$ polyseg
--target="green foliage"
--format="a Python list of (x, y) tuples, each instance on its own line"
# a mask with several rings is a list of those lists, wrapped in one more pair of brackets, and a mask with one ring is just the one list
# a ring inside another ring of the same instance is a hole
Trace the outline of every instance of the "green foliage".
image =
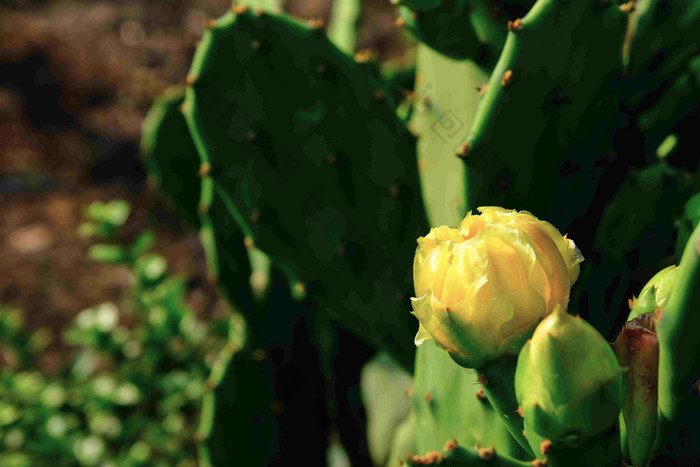
[[(195, 465), (195, 431), (206, 383), (211, 367), (226, 339), (229, 323), (220, 320), (207, 324), (201, 322), (186, 303), (186, 286), (183, 278), (167, 275), (167, 263), (162, 256), (147, 251), (154, 239), (152, 234), (145, 232), (127, 248), (105, 243), (101, 249), (113, 246), (125, 253), (121, 257), (95, 255), (95, 246), (90, 250), (92, 258), (129, 267), (134, 282), (128, 299), (120, 304), (121, 310), (114, 303), (105, 303), (80, 311), (64, 333), (61, 343), (74, 349), (71, 361), (47, 375), (37, 370), (38, 357), (49, 343), (44, 329), (28, 334), (23, 325), (23, 314), (15, 310), (4, 310), (0, 316), (3, 361), (7, 362), (0, 375), (0, 437), (4, 444), (0, 458), (0, 464), (18, 466), (64, 465), (101, 466), (175, 465), (182, 467)], [(129, 206), (125, 202), (93, 203), (86, 212), (91, 232), (103, 239), (117, 241), (120, 228), (128, 218)]]

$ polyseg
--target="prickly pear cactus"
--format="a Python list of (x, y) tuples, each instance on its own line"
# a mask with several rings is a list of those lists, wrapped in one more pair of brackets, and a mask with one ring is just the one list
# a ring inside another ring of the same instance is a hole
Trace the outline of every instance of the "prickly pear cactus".
[[(397, 119), (384, 87), (367, 66), (355, 62), (338, 51), (321, 32), (284, 17), (239, 8), (211, 24), (198, 49), (188, 81), (187, 97), (183, 109), (202, 161), (203, 187), (200, 208), (206, 212), (219, 199), (249, 241), (267, 253), (284, 273), (301, 281), (300, 286), (322, 307), (360, 335), (390, 349), (409, 366), (412, 359), (410, 317), (401, 312), (410, 293), (410, 258), (417, 233), (425, 227), (415, 164), (415, 141)], [(346, 124), (350, 121), (365, 121), (365, 136)], [(221, 222), (222, 215), (206, 215), (214, 225)], [(285, 85), (280, 87), (277, 77), (284, 76)]]
[(197, 207), (201, 190), (199, 176), (199, 158), (180, 108), (184, 100), (184, 87), (175, 87), (167, 90), (157, 99), (143, 123), (141, 145), (143, 159), (149, 171), (149, 180), (170, 200), (179, 216), (196, 226), (200, 225)]
[(485, 66), (493, 66), (505, 39), (507, 21), (504, 15), (486, 1), (480, 0), (436, 0), (427, 2), (406, 1), (400, 11), (401, 15), (397, 24), (405, 27), (418, 39), (446, 56), (457, 59), (469, 59)]

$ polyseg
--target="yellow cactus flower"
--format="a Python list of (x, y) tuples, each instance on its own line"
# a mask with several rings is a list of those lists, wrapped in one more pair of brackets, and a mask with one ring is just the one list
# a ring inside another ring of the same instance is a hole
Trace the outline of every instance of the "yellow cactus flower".
[(506, 353), (515, 355), (540, 321), (558, 306), (566, 306), (571, 286), (578, 277), (582, 256), (572, 241), (563, 236), (556, 228), (525, 211), (508, 210), (498, 207), (480, 207), (478, 216), (469, 213), (458, 228), (441, 227), (433, 228), (427, 236), (419, 238), (413, 269), (416, 298), (412, 298), (414, 313), (421, 323), (415, 341), (418, 346), (430, 339), (449, 352), (458, 363), (469, 368), (478, 368), (488, 361)]

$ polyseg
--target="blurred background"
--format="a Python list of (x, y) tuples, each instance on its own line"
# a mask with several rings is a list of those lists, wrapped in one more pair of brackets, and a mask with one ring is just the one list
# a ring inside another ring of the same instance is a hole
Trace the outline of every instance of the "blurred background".
[[(206, 279), (205, 263), (196, 229), (179, 219), (164, 198), (151, 186), (139, 154), (141, 123), (156, 97), (169, 86), (183, 82), (206, 19), (221, 16), (230, 6), (229, 0), (40, 1), (0, 0), (0, 361), (0, 465), (196, 465), (192, 439), (200, 407), (201, 389), (211, 366), (231, 331), (226, 308)], [(402, 60), (413, 55), (415, 46), (407, 34), (395, 27), (395, 10), (388, 0), (364, 0), (358, 34), (358, 50), (371, 49), (378, 58)], [(284, 9), (299, 18), (328, 18), (332, 0), (287, 0)], [(350, 384), (357, 385), (360, 365), (372, 352), (346, 335), (358, 349)], [(355, 439), (352, 456), (366, 456), (366, 443)], [(364, 424), (361, 406), (353, 407), (357, 425)]]

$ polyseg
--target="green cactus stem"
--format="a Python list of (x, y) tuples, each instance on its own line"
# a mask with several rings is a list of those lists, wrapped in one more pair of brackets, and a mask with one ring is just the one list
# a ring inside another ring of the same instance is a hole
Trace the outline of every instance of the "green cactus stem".
[(624, 16), (614, 4), (591, 0), (572, 2), (557, 0), (538, 0), (525, 17), (513, 22), (500, 58), (492, 74), (468, 139), (459, 154), (469, 169), (468, 197), (473, 205), (496, 205), (528, 211), (557, 225), (566, 226), (590, 204), (596, 184), (591, 182), (600, 175), (595, 167), (596, 159), (606, 160), (609, 156), (616, 112), (620, 70), (619, 48), (624, 36)]
[[(410, 296), (411, 255), (415, 240), (425, 228), (425, 219), (420, 204), (414, 138), (403, 128), (388, 97), (387, 91), (368, 65), (355, 62), (334, 47), (314, 23), (311, 28), (283, 16), (256, 13), (241, 7), (210, 24), (197, 50), (190, 75), (184, 112), (206, 172), (199, 208), (206, 214), (215, 199), (221, 199), (238, 228), (254, 245), (272, 258), (274, 264), (289, 276), (304, 281), (300, 287), (324, 309), (358, 335), (392, 351), (406, 367), (412, 366), (414, 352), (410, 342), (414, 324), (406, 311), (406, 297)], [(350, 121), (361, 121), (372, 137), (359, 137)], [(221, 222), (222, 216), (209, 215), (212, 225)], [(275, 76), (285, 76), (285, 86), (280, 86)], [(310, 176), (318, 183), (306, 183)]]
[(484, 0), (438, 0), (421, 6), (407, 2), (407, 6), (400, 8), (400, 16), (398, 23), (405, 26), (417, 39), (443, 54), (454, 59), (470, 59), (484, 66), (493, 66), (504, 40), (507, 29), (507, 21), (504, 16), (498, 16), (495, 10)]
[[(680, 439), (671, 439), (671, 433), (677, 433), (683, 428), (690, 431), (685, 431), (686, 443), (697, 445), (697, 430), (692, 428), (697, 421), (687, 420), (686, 414), (698, 411), (697, 382), (700, 378), (700, 339), (697, 334), (700, 324), (700, 227), (696, 227), (689, 239), (679, 265), (675, 285), (666, 306), (657, 312), (657, 322), (656, 327), (660, 350), (658, 396), (660, 429), (657, 447), (664, 447), (670, 443), (684, 441)], [(684, 423), (679, 422), (682, 414), (685, 418)], [(676, 426), (670, 426), (677, 421)]]
[(201, 188), (198, 173), (200, 165), (198, 154), (190, 136), (187, 124), (179, 109), (184, 101), (184, 87), (174, 87), (165, 91), (155, 102), (144, 121), (142, 130), (141, 147), (142, 156), (149, 173), (149, 179), (165, 195), (175, 208), (176, 213), (195, 227), (200, 226), (197, 208)]
[(446, 439), (454, 439), (460, 444), (466, 446), (478, 445), (485, 447), (495, 446), (499, 453), (518, 458), (526, 458), (527, 454), (510, 434), (479, 385), (479, 378), (476, 371), (460, 367), (449, 356), (445, 351), (430, 343), (426, 343), (419, 348), (417, 357), (415, 375), (415, 385), (411, 394), (412, 405), (416, 418), (416, 435), (418, 452), (425, 452), (440, 449)]
[(524, 433), (524, 429), (522, 413), (516, 398), (514, 383), (517, 363), (516, 359), (493, 361), (488, 363), (483, 367), (477, 370), (478, 380), (494, 410), (498, 414), (512, 436), (520, 445), (528, 455), (534, 456), (534, 452)]
[(452, 440), (448, 440), (441, 451), (430, 451), (422, 455), (412, 456), (405, 461), (408, 466), (437, 465), (441, 467), (464, 466), (484, 467), (488, 466), (499, 467), (543, 467), (549, 465), (544, 461), (536, 460), (531, 462), (521, 461), (500, 453), (493, 447), (477, 447), (473, 449), (462, 447)]

